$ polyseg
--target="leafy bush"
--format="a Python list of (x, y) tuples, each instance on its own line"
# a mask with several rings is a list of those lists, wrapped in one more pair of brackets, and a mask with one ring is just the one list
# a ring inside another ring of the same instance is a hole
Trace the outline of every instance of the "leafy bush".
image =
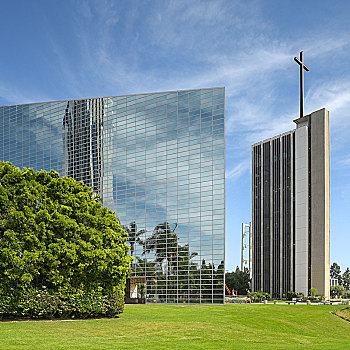
[(287, 294), (287, 300), (293, 300), (291, 299), (295, 298), (299, 300), (302, 300), (304, 298), (304, 294), (301, 292), (288, 291)]
[(262, 302), (264, 300), (270, 299), (271, 297), (272, 296), (268, 293), (263, 292), (259, 291), (257, 292), (252, 292), (247, 294), (247, 296), (251, 301), (251, 302), (255, 303)]
[[(48, 309), (43, 314), (50, 315), (56, 307), (53, 301), (58, 297), (59, 303), (68, 302), (79, 310), (83, 310), (84, 301), (77, 306), (80, 295), (88, 303), (88, 295), (103, 295), (110, 300), (118, 299), (118, 311), (122, 311), (123, 299), (126, 279), (130, 271), (131, 258), (128, 254), (127, 235), (113, 212), (102, 206), (100, 198), (87, 187), (71, 178), (60, 178), (56, 171), (45, 171), (35, 172), (31, 169), (20, 170), (9, 163), (0, 163), (0, 279), (2, 308), (6, 304), (24, 310), (25, 314), (40, 315), (32, 306), (24, 308), (23, 299), (28, 303), (34, 302)], [(5, 308), (3, 312), (17, 313), (15, 309), (10, 310)], [(71, 296), (75, 296), (77, 303), (72, 303)], [(10, 301), (6, 303), (6, 294)]]
[(287, 300), (293, 300), (291, 299), (296, 298), (297, 293), (293, 291), (288, 291), (287, 294)]

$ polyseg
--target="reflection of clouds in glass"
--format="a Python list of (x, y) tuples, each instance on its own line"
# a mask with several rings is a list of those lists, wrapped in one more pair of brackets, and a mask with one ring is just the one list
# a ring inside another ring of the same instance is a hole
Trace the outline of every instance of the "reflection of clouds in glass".
[(0, 108), (0, 114), (2, 118), (3, 131), (2, 135), (3, 145), (2, 151), (3, 155), (2, 159), (5, 159), (21, 167), (30, 167), (36, 170), (42, 169), (47, 170), (54, 168), (60, 170), (62, 162), (62, 144), (60, 132), (60, 127), (56, 117), (60, 112), (61, 103), (57, 103), (34, 104), (3, 107)]
[[(216, 225), (223, 235), (224, 156), (223, 123), (223, 100), (213, 106), (212, 100), (200, 106), (200, 91), (197, 95), (197, 107), (190, 108), (187, 96), (174, 99), (165, 105), (166, 100), (163, 95), (156, 98), (164, 105), (149, 105), (144, 101), (139, 104), (133, 98), (131, 108), (125, 104), (119, 116), (117, 111), (117, 119), (115, 143), (119, 167), (126, 170), (124, 174), (124, 181), (118, 181), (117, 187), (122, 188), (132, 197), (136, 197), (134, 203), (125, 206), (126, 220), (131, 219), (130, 213), (135, 213), (133, 217), (143, 217), (142, 202), (147, 201), (144, 210), (147, 232), (146, 236), (150, 235), (156, 224), (165, 220), (178, 223), (179, 243), (189, 242), (189, 250), (192, 244), (198, 250), (202, 257), (208, 262), (214, 261), (212, 235)], [(217, 251), (219, 261), (223, 260), (223, 238), (220, 243), (222, 249)], [(212, 219), (204, 222), (202, 216)], [(216, 204), (215, 196), (219, 199)], [(203, 245), (201, 250), (201, 236)], [(208, 238), (203, 238), (208, 233)]]

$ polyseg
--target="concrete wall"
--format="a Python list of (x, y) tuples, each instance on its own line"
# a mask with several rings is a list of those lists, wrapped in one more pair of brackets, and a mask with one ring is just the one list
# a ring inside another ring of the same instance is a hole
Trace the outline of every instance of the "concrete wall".
[(320, 295), (329, 296), (330, 282), (329, 276), (330, 264), (330, 167), (329, 124), (329, 113), (326, 109), (322, 109), (311, 114), (311, 287), (316, 289)]
[(295, 292), (301, 292), (305, 295), (308, 295), (308, 126), (300, 126), (295, 131)]

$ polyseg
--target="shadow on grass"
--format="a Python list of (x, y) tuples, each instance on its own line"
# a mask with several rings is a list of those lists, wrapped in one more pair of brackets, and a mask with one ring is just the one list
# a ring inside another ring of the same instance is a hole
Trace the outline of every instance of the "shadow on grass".
[(347, 307), (343, 309), (339, 309), (332, 311), (332, 315), (333, 314), (349, 322), (350, 322), (350, 307)]

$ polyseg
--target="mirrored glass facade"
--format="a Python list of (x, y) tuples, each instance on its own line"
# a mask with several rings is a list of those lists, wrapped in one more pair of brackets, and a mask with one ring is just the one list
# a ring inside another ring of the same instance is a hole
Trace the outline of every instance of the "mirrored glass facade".
[(207, 89), (168, 92), (7, 106), (0, 107), (0, 159), (21, 167), (58, 171), (63, 176), (69, 176), (85, 183), (102, 196), (103, 204), (115, 212), (124, 228), (129, 234), (130, 253), (133, 257), (131, 278), (141, 278), (145, 282), (138, 291), (147, 302), (170, 303), (224, 303), (225, 189), (224, 88)]

